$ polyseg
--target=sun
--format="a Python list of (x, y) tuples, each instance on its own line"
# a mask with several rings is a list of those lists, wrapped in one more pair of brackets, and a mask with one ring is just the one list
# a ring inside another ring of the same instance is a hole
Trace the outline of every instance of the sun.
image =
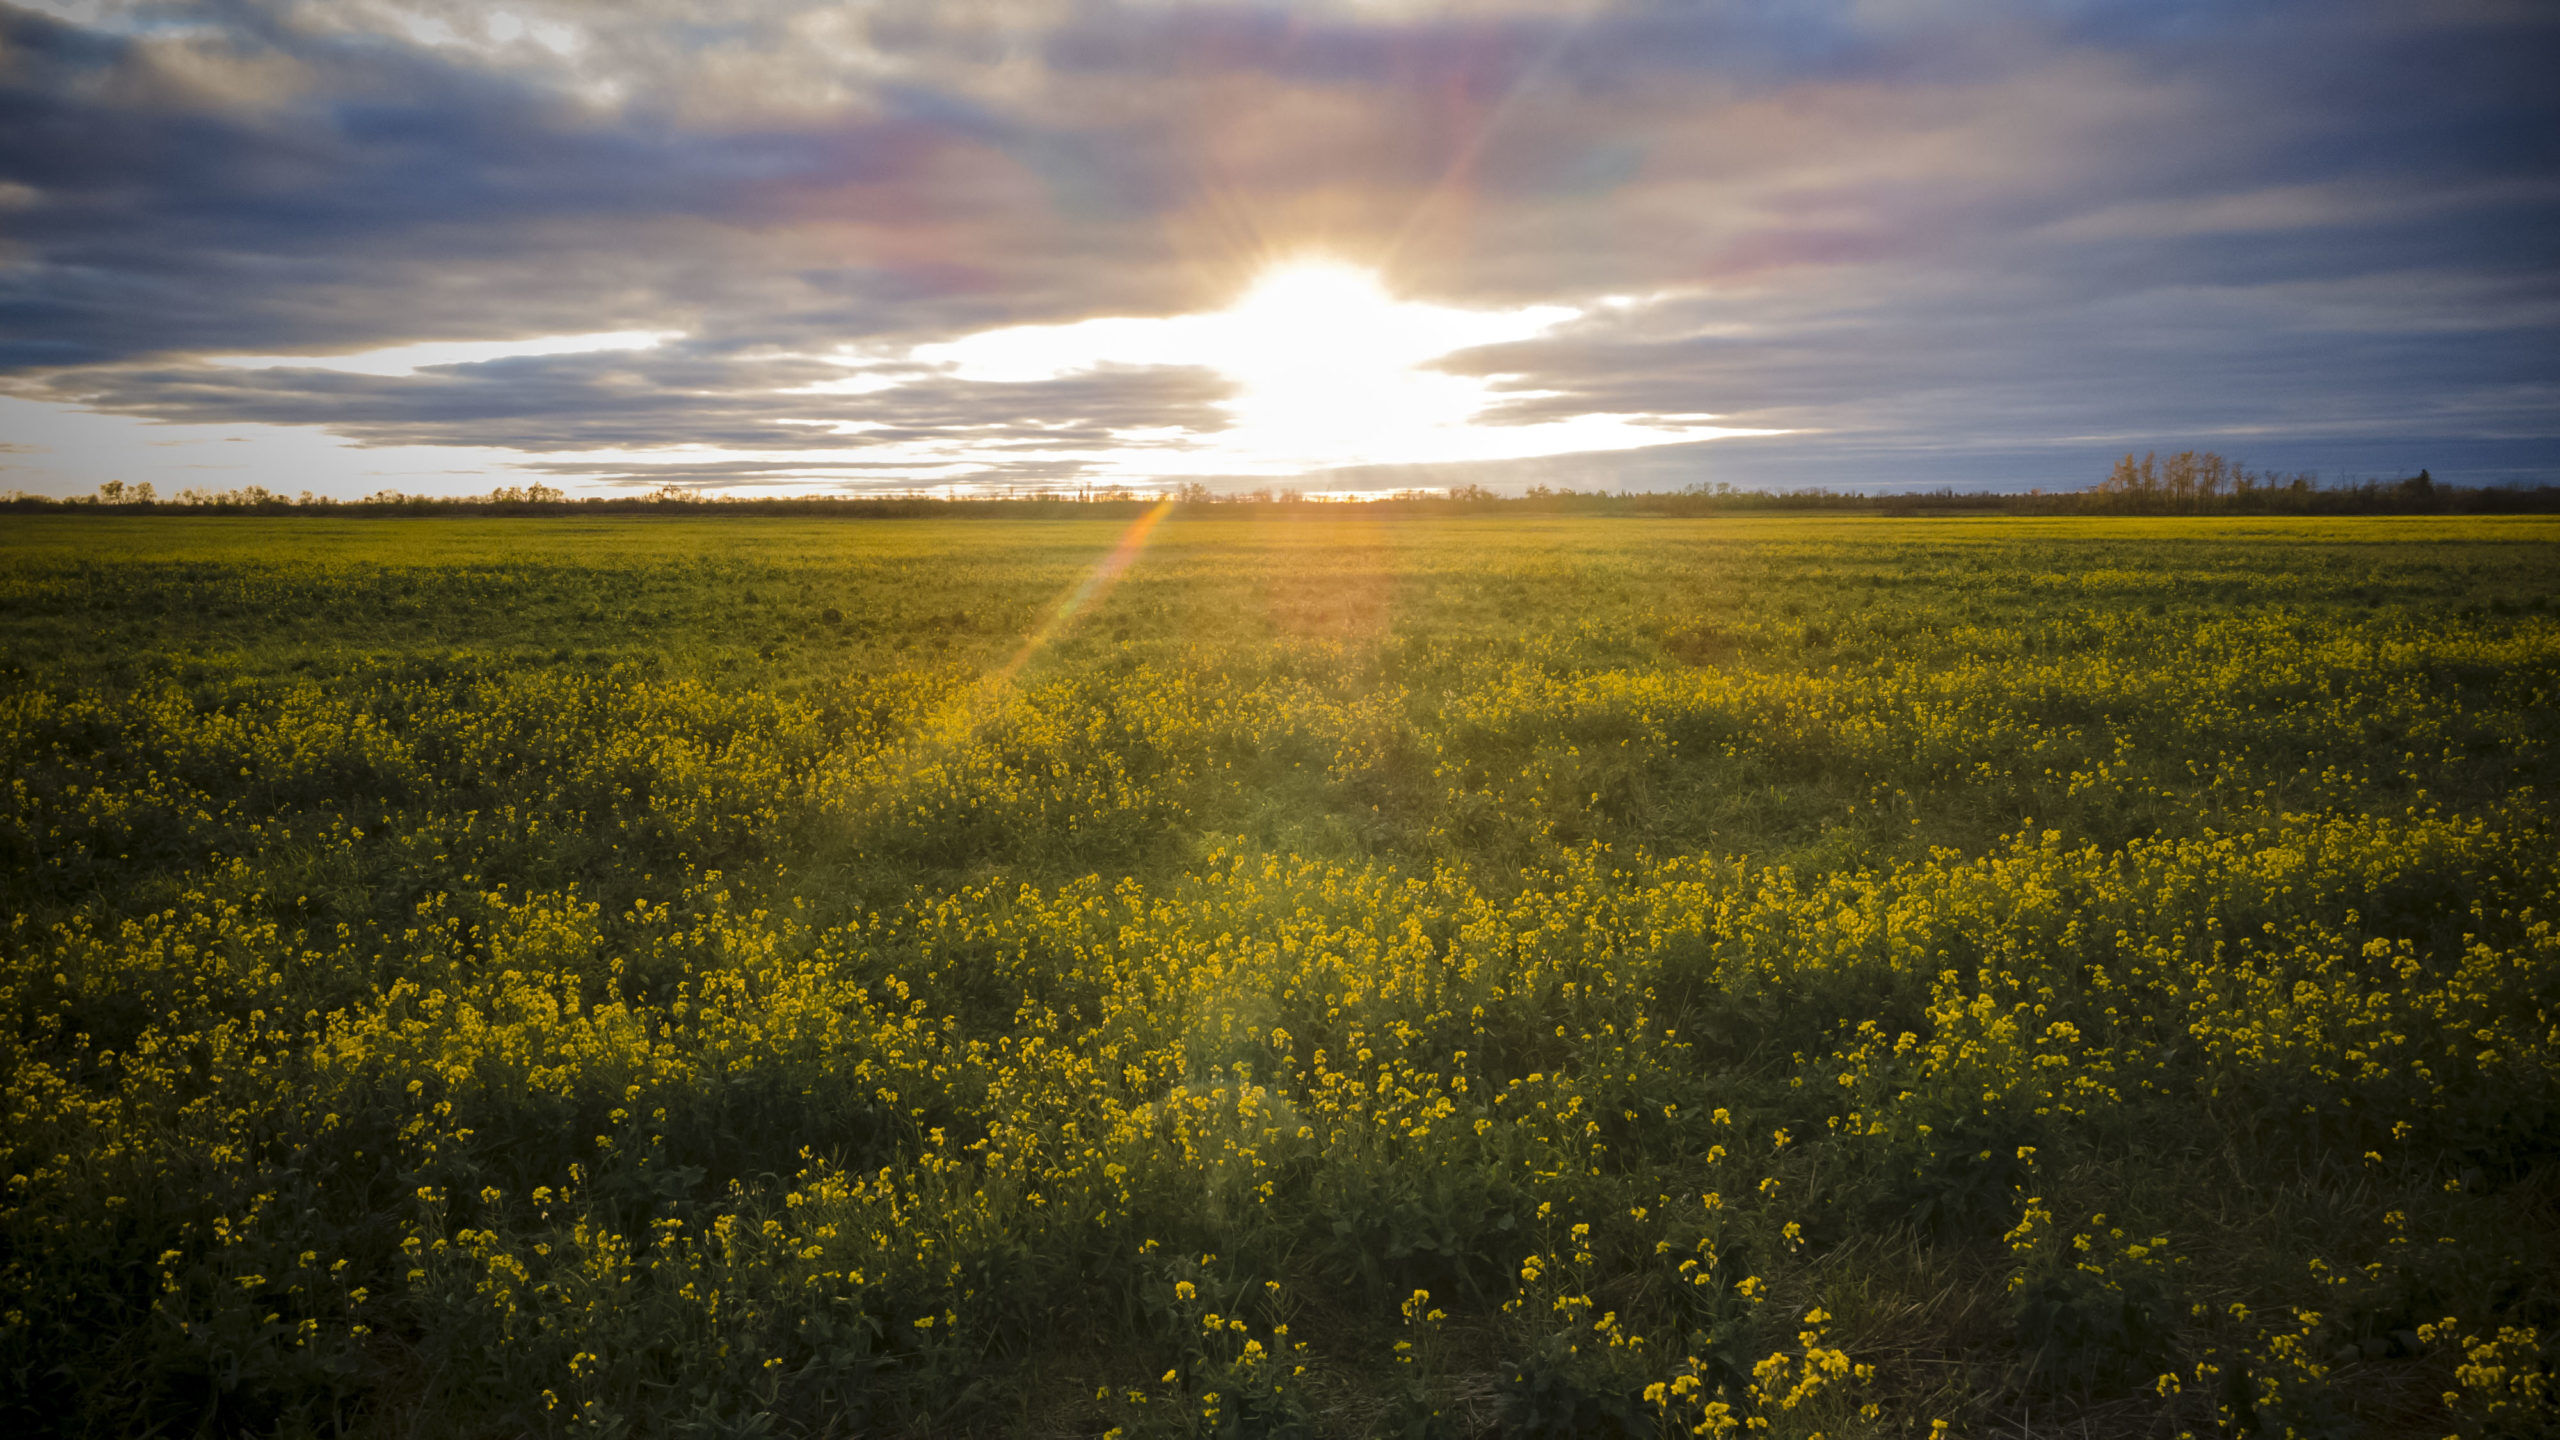
[(1318, 260), (1291, 263), (1266, 270), (1225, 313), (1234, 340), (1247, 349), (1227, 362), (1238, 372), (1274, 378), (1324, 372), (1347, 362), (1362, 365), (1404, 365), (1445, 352), (1450, 341), (1431, 322), (1437, 317), (1462, 313), (1401, 302), (1389, 294), (1377, 272), (1339, 262)]
[(1462, 351), (1535, 339), (1589, 312), (1565, 304), (1470, 309), (1400, 297), (1376, 270), (1330, 256), (1306, 255), (1271, 264), (1223, 309), (1156, 317), (1104, 316), (1065, 324), (1008, 327), (914, 348), (909, 358), (967, 380), (1035, 383), (1109, 367), (1192, 366), (1212, 370), (1232, 383), (1225, 429), (1184, 434), (1130, 433), (1130, 448), (1110, 459), (1128, 474), (1290, 475), (1328, 468), (1495, 460), (1631, 448), (1750, 432), (1707, 427), (1704, 416), (1579, 415), (1517, 424), (1483, 419), (1501, 403), (1540, 396), (1498, 376), (1434, 364)]
[(1566, 306), (1541, 306), (1499, 311), (1458, 309), (1396, 298), (1376, 272), (1329, 258), (1285, 262), (1263, 273), (1232, 306), (1209, 317), (1203, 361), (1235, 380), (1233, 444), (1319, 463), (1375, 463), (1404, 459), (1425, 438), (1467, 423), (1489, 398), (1481, 379), (1423, 368), (1426, 363), (1460, 350), (1533, 336), (1581, 313)]

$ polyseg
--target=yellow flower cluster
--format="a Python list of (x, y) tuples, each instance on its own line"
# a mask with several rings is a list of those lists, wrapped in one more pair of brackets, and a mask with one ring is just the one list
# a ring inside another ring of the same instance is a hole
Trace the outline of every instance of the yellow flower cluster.
[(75, 521), (0, 541), (5, 967), (0, 983), (0, 1368), (24, 1388), (0, 1413), (82, 1416), (89, 1428), (848, 1429), (1290, 1435), (1348, 1414), (1397, 1433), (1994, 1433), (2021, 1407), (2144, 1406), (2168, 1429), (2347, 1435), (2407, 1418), (2487, 1436), (2548, 1405), (2560, 1242), (2547, 1205), (2560, 1071), (2560, 847), (2552, 843), (2560, 658), (2545, 522), (1974, 522), (1176, 519), (1036, 654), (1017, 649), (1117, 533), (1069, 523), (631, 524), (603, 551), (533, 528), (398, 521), (279, 554), (204, 521)]

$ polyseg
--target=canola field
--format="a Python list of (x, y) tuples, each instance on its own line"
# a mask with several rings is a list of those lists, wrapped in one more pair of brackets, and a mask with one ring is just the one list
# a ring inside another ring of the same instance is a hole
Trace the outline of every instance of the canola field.
[(16, 1434), (1396, 1436), (2549, 1435), (2560, 1343), (2560, 761), (2560, 524), (2545, 520), (1420, 519), (1309, 505), (1036, 521), (12, 519), (1, 533), (0, 1424)]

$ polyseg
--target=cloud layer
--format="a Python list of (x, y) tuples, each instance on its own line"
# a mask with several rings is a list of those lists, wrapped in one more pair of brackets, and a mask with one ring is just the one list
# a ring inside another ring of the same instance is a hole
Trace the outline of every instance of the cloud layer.
[[(976, 380), (938, 349), (996, 329), (1218, 312), (1273, 264), (1317, 254), (1375, 268), (1405, 301), (1496, 315), (1546, 305), (1570, 320), (1426, 361), (1493, 398), (1476, 423), (1568, 437), (1697, 418), (1789, 435), (1543, 459), (1535, 473), (1613, 484), (2079, 483), (2114, 450), (2204, 444), (2270, 463), (2560, 480), (2560, 98), (2560, 15), (2535, 3), (1719, 3), (1592, 4), (732, 3), (319, 0), (0, 4), (0, 375), (13, 471), (47, 483), (82, 467), (35, 417), (73, 407), (155, 424), (315, 427), (357, 447), (462, 447), (596, 483), (1038, 484), (1235, 469), (1218, 441), (1239, 415), (1238, 375), (1196, 363), (1117, 364), (1037, 379)], [(387, 373), (214, 362), (603, 333), (667, 334), (657, 346), (496, 357)]]

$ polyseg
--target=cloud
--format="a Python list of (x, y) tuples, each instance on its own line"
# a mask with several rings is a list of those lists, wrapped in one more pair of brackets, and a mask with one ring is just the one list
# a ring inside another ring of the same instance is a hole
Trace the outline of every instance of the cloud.
[[(498, 450), (564, 477), (707, 465), (734, 477), (1161, 474), (1183, 452), (1213, 466), (1238, 414), (1234, 377), (1176, 363), (1082, 367), (1040, 379), (966, 380), (932, 358), (1015, 328), (1215, 314), (1273, 262), (1318, 253), (1377, 268), (1400, 298), (1462, 312), (1577, 311), (1570, 324), (1418, 363), (1484, 388), (1483, 427), (1578, 426), (1597, 438), (1688, 415), (1797, 435), (1538, 463), (1663, 484), (1774, 455), (1853, 481), (1957, 454), (2080, 465), (2086, 445), (2256, 436), (2267, 459), (2387, 438), (2544, 447), (2560, 477), (2560, 295), (2547, 237), (2560, 227), (2560, 17), (2522, 3), (1757, 3), (1499, 4), (821, 3), (469, 5), (428, 0), (68, 0), (33, 8), (0, 0), (0, 392), (156, 423), (312, 427), (362, 445)], [(219, 367), (210, 356), (338, 356), (434, 345), (479, 361), (368, 375), (315, 366)], [(615, 331), (677, 336), (652, 349), (530, 355), (528, 343)]]
[(520, 357), (651, 348), (679, 336), (679, 332), (620, 331), (490, 342), (429, 341), (365, 351), (350, 355), (288, 356), (220, 355), (208, 357), (211, 364), (232, 368), (269, 369), (319, 369), (388, 376), (414, 375), (426, 369)]
[(806, 359), (749, 360), (597, 350), (429, 367), (409, 376), (278, 365), (252, 369), (199, 365), (88, 369), (57, 381), (55, 395), (96, 409), (198, 424), (236, 423), (317, 426), (370, 445), (416, 445), (463, 439), (538, 454), (601, 448), (714, 447), (737, 450), (863, 449), (935, 441), (981, 446), (1030, 441), (1056, 445), (1117, 443), (1116, 432), (1174, 425), (1207, 433), (1223, 426), (1224, 381), (1191, 369), (1105, 370), (1037, 383), (993, 383), (926, 375), (856, 396), (794, 393), (845, 372), (840, 367)]

